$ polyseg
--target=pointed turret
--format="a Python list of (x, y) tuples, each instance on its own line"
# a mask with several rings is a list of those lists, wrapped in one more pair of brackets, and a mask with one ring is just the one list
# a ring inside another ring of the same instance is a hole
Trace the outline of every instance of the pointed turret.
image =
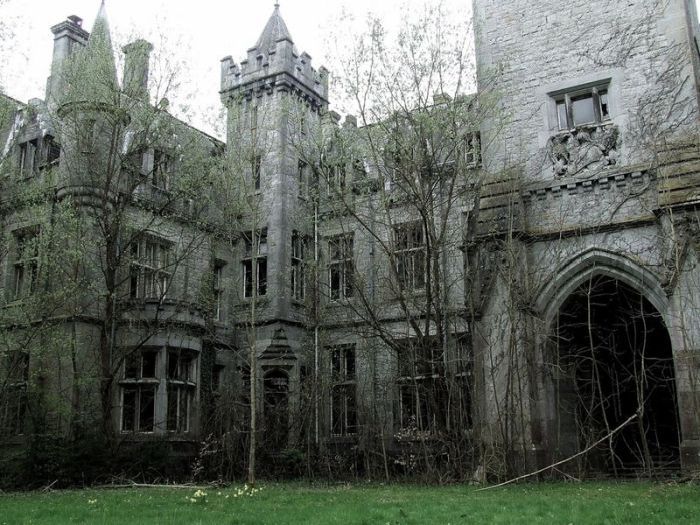
[(279, 4), (276, 3), (272, 14), (258, 40), (255, 45), (249, 50), (255, 50), (267, 54), (271, 51), (275, 51), (277, 42), (286, 40), (293, 44), (291, 35), (279, 11)]
[(60, 96), (58, 114), (61, 120), (62, 134), (62, 146), (66, 162), (61, 162), (60, 167), (63, 186), (57, 194), (59, 198), (71, 196), (75, 202), (95, 206), (104, 202), (104, 177), (112, 170), (115, 163), (109, 145), (113, 143), (122, 143), (122, 131), (129, 121), (122, 107), (114, 53), (105, 4), (103, 0), (93, 26), (84, 48), (77, 51), (66, 62), (63, 74), (65, 89)]
[(274, 9), (255, 45), (247, 50), (247, 58), (237, 65), (231, 56), (223, 58), (221, 66), (221, 93), (225, 100), (234, 92), (239, 92), (243, 86), (253, 86), (257, 89), (261, 89), (261, 82), (269, 87), (274, 84), (284, 89), (291, 89), (291, 84), (309, 93), (310, 104), (327, 105), (328, 87), (328, 72), (324, 67), (317, 71), (311, 66), (311, 56), (304, 52), (300, 54), (295, 47), (291, 34), (280, 13), (279, 4), (275, 3)]
[(59, 106), (63, 104), (89, 101), (99, 103), (114, 104), (119, 87), (111, 35), (104, 0), (101, 4), (91, 32), (87, 38), (84, 46), (72, 53), (69, 59), (64, 62), (61, 72), (60, 84), (64, 87), (55, 94)]
[(111, 34), (104, 0), (103, 0), (94, 23), (92, 31), (89, 37), (85, 51), (85, 73), (90, 75), (102, 89), (113, 90), (118, 89), (117, 73), (112, 44)]

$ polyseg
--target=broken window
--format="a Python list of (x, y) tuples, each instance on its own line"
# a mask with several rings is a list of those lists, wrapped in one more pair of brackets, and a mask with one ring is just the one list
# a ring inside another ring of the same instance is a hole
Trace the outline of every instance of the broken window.
[(244, 235), (245, 249), (244, 257), (242, 261), (243, 269), (243, 290), (245, 299), (260, 296), (265, 296), (267, 292), (267, 229), (263, 229), (256, 232), (247, 232)]
[(445, 410), (447, 395), (445, 377), (444, 356), (441, 345), (435, 340), (431, 338), (421, 338), (414, 340), (409, 340), (400, 345), (398, 356), (399, 366), (399, 403), (398, 418), (399, 428), (406, 430), (432, 433), (444, 427), (445, 421)]
[(402, 290), (413, 291), (421, 290), (425, 287), (426, 277), (426, 247), (423, 227), (420, 222), (400, 224), (394, 228), (395, 246), (394, 254), (399, 286)]
[(33, 139), (19, 144), (19, 156), (18, 165), (20, 173), (25, 176), (30, 176), (34, 174), (39, 167), (40, 163), (40, 158), (39, 139)]
[(305, 266), (304, 262), (305, 254), (305, 240), (298, 232), (294, 231), (292, 237), (291, 278), (292, 298), (298, 301), (303, 301), (305, 297), (306, 280), (305, 275)]
[(464, 158), (466, 166), (471, 167), (478, 167), (481, 163), (481, 142), (480, 133), (477, 131), (467, 133), (464, 138)]
[(357, 434), (356, 374), (355, 345), (344, 345), (330, 348), (331, 372), (332, 383), (330, 401), (330, 428), (332, 436), (343, 436)]
[(44, 167), (49, 166), (54, 166), (58, 164), (60, 159), (60, 153), (61, 149), (60, 146), (53, 136), (49, 135), (46, 135), (43, 140), (43, 155)]
[(340, 300), (349, 298), (353, 296), (354, 256), (353, 257), (354, 241), (353, 234), (342, 234), (330, 238), (328, 242), (329, 246), (329, 272), (330, 296), (332, 300)]
[(158, 356), (157, 351), (133, 351), (126, 357), (124, 365), (124, 376), (121, 383), (122, 399), (122, 407), (121, 430), (125, 432), (153, 432), (155, 423), (156, 395), (159, 380), (156, 376)]
[(566, 130), (575, 128), (579, 126), (602, 123), (610, 120), (610, 113), (608, 91), (608, 84), (573, 90), (554, 96), (556, 103), (557, 121), (559, 130)]
[(5, 358), (5, 368), (6, 378), (0, 391), (0, 435), (20, 435), (25, 433), (25, 418), (27, 410), (27, 392), (29, 373), (29, 353), (16, 351), (8, 353)]
[(172, 276), (170, 266), (171, 244), (164, 240), (149, 236), (143, 236), (131, 243), (131, 260), (129, 286), (130, 298), (165, 299)]
[(297, 168), (298, 188), (298, 196), (301, 198), (306, 198), (308, 190), (307, 171), (308, 164), (304, 160), (299, 160)]
[(168, 398), (166, 427), (169, 432), (190, 432), (191, 407), (196, 385), (194, 378), (195, 355), (187, 352), (170, 349), (167, 355), (167, 394)]
[(169, 190), (170, 186), (170, 176), (171, 164), (169, 156), (161, 150), (154, 150), (152, 176), (152, 184), (154, 188), (165, 191)]
[(39, 234), (38, 229), (31, 228), (15, 232), (14, 237), (16, 250), (13, 268), (13, 277), (12, 288), (14, 300), (19, 300), (34, 293), (38, 284), (39, 264)]
[(222, 321), (224, 317), (223, 305), (224, 299), (224, 272), (225, 264), (223, 261), (217, 260), (214, 264), (213, 287), (213, 295), (214, 319), (217, 321)]
[[(182, 433), (191, 431), (192, 419), (192, 409), (197, 383), (197, 355), (193, 351), (169, 348), (149, 349), (133, 350), (125, 357), (123, 378), (120, 382), (121, 392), (121, 432), (129, 432), (148, 433), (155, 432), (165, 424), (165, 431)], [(164, 394), (164, 403), (155, 403)]]
[(254, 155), (252, 159), (252, 171), (253, 185), (255, 190), (257, 191), (261, 189), (261, 173), (262, 155)]

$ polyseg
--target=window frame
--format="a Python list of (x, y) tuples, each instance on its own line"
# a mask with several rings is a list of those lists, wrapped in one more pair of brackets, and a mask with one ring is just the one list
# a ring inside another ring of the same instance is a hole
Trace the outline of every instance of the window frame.
[(257, 153), (252, 156), (251, 161), (251, 172), (252, 176), (253, 188), (256, 193), (261, 191), (262, 175), (262, 155)]
[(298, 197), (302, 199), (306, 198), (308, 194), (308, 163), (302, 159), (298, 159), (297, 168), (298, 193)]
[(166, 299), (172, 282), (173, 274), (171, 265), (173, 243), (165, 239), (149, 235), (142, 235), (130, 242), (129, 295), (130, 299), (157, 300), (162, 301)]
[(404, 432), (418, 432), (430, 435), (438, 433), (445, 425), (446, 414), (442, 413), (438, 407), (439, 397), (446, 396), (446, 375), (445, 356), (439, 341), (433, 341), (428, 348), (430, 352), (429, 359), (422, 355), (421, 348), (425, 349), (426, 341), (422, 345), (414, 340), (409, 339), (399, 343), (397, 384), (398, 390), (398, 403), (397, 418), (398, 428)]
[(244, 232), (242, 236), (244, 244), (244, 253), (241, 260), (243, 269), (243, 299), (252, 299), (266, 296), (268, 290), (267, 269), (268, 239), (267, 228), (263, 228), (254, 232)]
[[(165, 346), (163, 347), (146, 347), (129, 351), (123, 360), (119, 396), (120, 401), (119, 430), (122, 434), (140, 435), (165, 434), (188, 434), (194, 430), (195, 406), (199, 375), (199, 352), (190, 349)], [(164, 396), (164, 402), (158, 402), (160, 396)], [(173, 358), (177, 359), (173, 370)], [(175, 408), (175, 417), (171, 412)]]
[(293, 230), (292, 234), (291, 255), (291, 275), (290, 282), (292, 299), (296, 301), (304, 301), (306, 297), (306, 270), (305, 266), (306, 244), (306, 239), (298, 231)]
[(465, 165), (469, 168), (476, 168), (481, 166), (481, 136), (479, 131), (470, 131), (465, 134), (463, 139), (464, 141), (464, 159)]
[[(159, 374), (160, 351), (151, 349), (132, 350), (124, 359), (122, 377), (120, 384), (120, 432), (125, 433), (154, 434), (156, 430), (157, 416), (157, 405), (156, 401), (161, 380)], [(150, 402), (151, 406), (146, 414), (146, 421), (150, 420), (150, 425), (146, 426), (142, 418), (144, 414), (144, 401), (150, 398), (151, 402), (146, 401), (146, 407)], [(153, 359), (152, 365), (148, 363), (148, 368), (153, 370), (152, 374), (147, 373), (145, 355)], [(127, 411), (127, 395), (133, 395), (132, 407)], [(134, 366), (135, 361), (139, 364)]]
[(18, 160), (18, 169), (20, 174), (25, 177), (30, 177), (36, 175), (41, 165), (41, 152), (42, 154), (40, 139), (37, 137), (19, 143), (18, 147), (19, 151)]
[(151, 172), (151, 183), (152, 187), (163, 192), (169, 192), (171, 184), (172, 164), (172, 159), (163, 149), (153, 149), (153, 164)]
[(329, 401), (329, 429), (331, 437), (346, 437), (358, 435), (357, 386), (357, 367), (356, 348), (354, 344), (347, 344), (329, 347), (329, 369), (331, 381)]
[(394, 249), (393, 253), (397, 282), (401, 291), (405, 291), (413, 293), (420, 292), (425, 289), (428, 277), (427, 272), (427, 256), (426, 233), (423, 224), (419, 221), (413, 221), (394, 225), (393, 230)]
[(224, 295), (225, 291), (224, 282), (224, 273), (226, 265), (226, 262), (218, 259), (214, 262), (212, 283), (213, 299), (213, 319), (220, 322), (224, 320)]
[[(611, 83), (609, 79), (602, 81), (575, 86), (549, 94), (554, 104), (554, 129), (560, 132), (570, 131), (582, 127), (604, 125), (612, 121), (611, 100)], [(578, 122), (575, 113), (575, 103), (579, 100), (586, 100), (590, 99), (591, 108), (593, 115), (593, 119), (585, 122)]]
[[(355, 241), (353, 233), (344, 233), (327, 237), (329, 255), (328, 270), (329, 296), (332, 301), (341, 301), (349, 299), (353, 297), (355, 284), (354, 279), (355, 266), (354, 259), (354, 245)], [(334, 274), (339, 277), (334, 280)], [(333, 285), (336, 280), (337, 286)]]
[[(191, 431), (192, 409), (196, 391), (196, 382), (192, 379), (196, 377), (197, 356), (192, 352), (181, 349), (166, 348), (166, 388), (167, 396), (165, 426), (165, 430), (170, 433), (187, 433)], [(172, 363), (173, 358), (177, 360), (174, 369)], [(174, 416), (170, 411), (175, 410)]]
[(40, 228), (26, 228), (21, 230), (17, 230), (13, 232), (15, 251), (13, 263), (12, 286), (12, 300), (19, 301), (32, 295), (36, 292), (39, 278), (40, 266)]
[(30, 353), (21, 351), (8, 352), (5, 357), (7, 377), (2, 398), (0, 400), (0, 435), (11, 436), (20, 436), (25, 434), (25, 421), (28, 408), (28, 395)]

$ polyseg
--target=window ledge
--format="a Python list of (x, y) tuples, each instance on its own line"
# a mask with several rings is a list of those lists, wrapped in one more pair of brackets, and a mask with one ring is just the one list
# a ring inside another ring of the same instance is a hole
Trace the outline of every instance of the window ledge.
[(250, 305), (253, 301), (257, 301), (257, 305), (267, 305), (270, 301), (269, 297), (266, 294), (265, 296), (251, 297), (244, 297), (240, 299), (240, 305)]
[(154, 378), (144, 378), (140, 379), (130, 378), (124, 378), (119, 381), (119, 386), (137, 386), (141, 385), (150, 386), (156, 386), (160, 384), (160, 379)]
[(354, 443), (358, 441), (358, 436), (357, 432), (352, 434), (339, 435), (331, 434), (328, 438), (328, 442), (331, 443), (343, 444), (346, 443)]
[(612, 120), (609, 119), (601, 122), (595, 122), (584, 124), (579, 125), (569, 129), (560, 129), (556, 128), (552, 130), (553, 132), (553, 136), (565, 136), (569, 134), (584, 131), (593, 131), (599, 128), (608, 128), (616, 126)]

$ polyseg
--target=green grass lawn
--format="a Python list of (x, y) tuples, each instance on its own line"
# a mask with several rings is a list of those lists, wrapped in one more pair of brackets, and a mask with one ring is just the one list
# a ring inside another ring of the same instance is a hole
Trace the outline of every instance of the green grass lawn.
[(258, 493), (242, 492), (240, 486), (223, 489), (206, 489), (206, 497), (195, 497), (195, 489), (166, 489), (156, 488), (59, 491), (46, 493), (0, 494), (0, 525), (31, 524), (220, 524), (224, 525), (243, 524), (455, 524), (460, 523), (493, 524), (673, 524), (700, 523), (700, 486), (644, 483), (584, 483), (580, 484), (528, 484), (478, 492), (471, 486), (428, 487), (404, 485), (367, 485), (311, 486), (299, 484), (262, 484)]

